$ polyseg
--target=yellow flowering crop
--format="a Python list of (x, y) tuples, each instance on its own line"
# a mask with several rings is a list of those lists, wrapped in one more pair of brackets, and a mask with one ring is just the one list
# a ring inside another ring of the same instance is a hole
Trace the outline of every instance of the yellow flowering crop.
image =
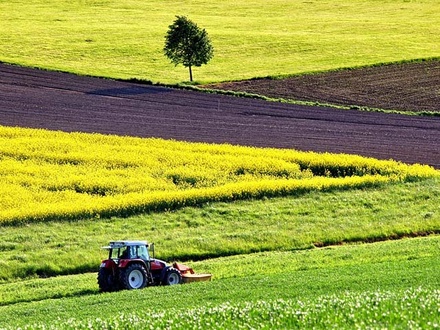
[(93, 134), (56, 132), (43, 130), (4, 127), (0, 126), (0, 175), (1, 183), (0, 206), (0, 222), (11, 223), (37, 220), (64, 219), (132, 214), (157, 210), (164, 210), (189, 205), (195, 205), (209, 201), (228, 201), (238, 199), (288, 195), (306, 191), (369, 186), (399, 180), (416, 180), (439, 175), (439, 172), (428, 166), (418, 165), (408, 165), (393, 161), (384, 161), (352, 155), (304, 152), (287, 150), (180, 142), (151, 138), (147, 139)]

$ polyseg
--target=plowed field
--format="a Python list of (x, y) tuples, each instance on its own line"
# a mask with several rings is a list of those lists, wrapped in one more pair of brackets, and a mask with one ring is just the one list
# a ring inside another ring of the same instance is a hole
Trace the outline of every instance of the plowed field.
[(364, 68), (299, 76), (283, 79), (260, 79), (211, 85), (207, 87), (258, 94), (275, 98), (279, 98), (326, 103), (338, 105), (355, 106), (405, 111), (425, 111), (440, 112), (440, 61), (436, 60), (429, 61), (368, 67)]
[(25, 68), (0, 64), (0, 125), (29, 127), (68, 131), (94, 132), (145, 137), (156, 137), (179, 140), (234, 144), (356, 154), (383, 159), (394, 159), (409, 163), (424, 163), (440, 168), (440, 117), (422, 117), (368, 112), (267, 102), (260, 100), (151, 86)]

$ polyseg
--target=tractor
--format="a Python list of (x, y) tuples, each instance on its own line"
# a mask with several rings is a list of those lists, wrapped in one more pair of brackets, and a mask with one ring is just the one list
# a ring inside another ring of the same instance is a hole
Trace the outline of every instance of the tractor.
[[(164, 261), (154, 258), (154, 244), (149, 244), (145, 241), (111, 241), (109, 245), (103, 248), (109, 251), (108, 259), (102, 261), (98, 274), (98, 283), (99, 287), (102, 292), (109, 292), (124, 289), (141, 289), (147, 286), (154, 285), (172, 285), (196, 281), (205, 281), (211, 279), (211, 274), (195, 274), (191, 268), (181, 264), (175, 263), (169, 265)], [(152, 257), (149, 255), (152, 251)]]

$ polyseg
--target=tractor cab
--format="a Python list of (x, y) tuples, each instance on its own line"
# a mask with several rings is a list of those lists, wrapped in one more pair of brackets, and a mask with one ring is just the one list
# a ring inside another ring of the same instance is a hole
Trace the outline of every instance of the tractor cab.
[(109, 246), (103, 248), (110, 250), (108, 259), (113, 261), (118, 265), (120, 260), (141, 259), (146, 262), (150, 262), (150, 256), (149, 249), (150, 245), (144, 241), (113, 241), (115, 242), (110, 242)]

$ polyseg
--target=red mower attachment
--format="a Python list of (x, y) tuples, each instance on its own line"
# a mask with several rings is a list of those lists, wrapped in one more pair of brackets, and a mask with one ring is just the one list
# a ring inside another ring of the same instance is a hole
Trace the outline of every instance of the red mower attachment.
[(197, 282), (202, 281), (210, 281), (212, 277), (212, 274), (196, 274), (193, 269), (185, 265), (174, 262), (173, 267), (177, 269), (181, 274), (183, 283)]

